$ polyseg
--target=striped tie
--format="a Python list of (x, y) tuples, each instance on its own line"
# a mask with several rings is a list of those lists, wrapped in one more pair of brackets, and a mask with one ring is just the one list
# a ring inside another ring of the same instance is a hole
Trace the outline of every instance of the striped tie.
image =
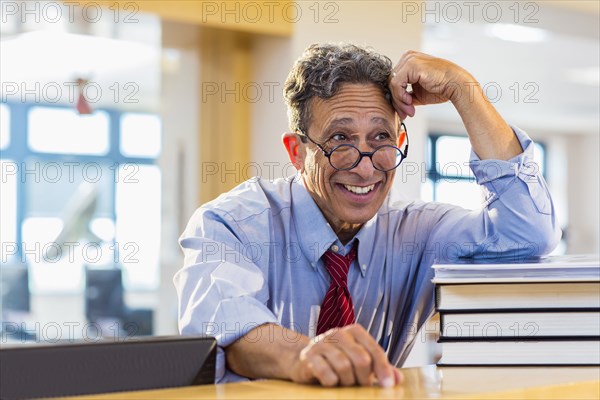
[(350, 265), (357, 256), (356, 244), (345, 257), (329, 250), (322, 257), (331, 278), (331, 283), (329, 288), (322, 303), (317, 326), (317, 335), (335, 327), (341, 327), (355, 322), (354, 309), (352, 301), (347, 284), (347, 278)]

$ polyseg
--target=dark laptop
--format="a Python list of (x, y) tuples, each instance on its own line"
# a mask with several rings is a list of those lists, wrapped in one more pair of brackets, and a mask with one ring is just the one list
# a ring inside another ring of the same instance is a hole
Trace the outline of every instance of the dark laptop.
[(104, 341), (92, 343), (78, 343), (47, 345), (36, 345), (8, 348), (3, 346), (0, 350), (0, 399), (12, 399), (83, 395), (123, 391), (144, 390), (214, 383), (215, 373), (216, 341), (209, 337), (194, 337), (174, 336), (169, 337), (135, 338), (117, 341)]

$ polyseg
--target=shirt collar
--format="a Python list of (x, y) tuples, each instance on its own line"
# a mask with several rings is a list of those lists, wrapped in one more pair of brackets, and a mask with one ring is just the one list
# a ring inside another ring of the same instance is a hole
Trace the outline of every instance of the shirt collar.
[[(304, 186), (300, 176), (296, 176), (292, 186), (292, 204), (291, 211), (295, 226), (300, 249), (313, 268), (317, 269), (317, 262), (328, 249), (334, 244), (342, 247), (337, 236), (325, 218), (317, 205)], [(358, 239), (358, 258), (359, 268), (364, 278), (367, 266), (371, 259), (374, 245), (377, 219), (377, 213), (373, 218), (365, 223), (349, 244)]]
[(296, 176), (295, 180), (292, 184), (292, 204), (291, 211), (295, 226), (299, 245), (304, 255), (314, 269), (318, 261), (321, 257), (337, 239), (337, 237), (315, 202), (301, 182), (301, 176)]

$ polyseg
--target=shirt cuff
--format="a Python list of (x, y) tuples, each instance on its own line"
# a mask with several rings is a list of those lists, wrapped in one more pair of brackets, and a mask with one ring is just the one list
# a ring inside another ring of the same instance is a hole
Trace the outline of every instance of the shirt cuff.
[(470, 166), (477, 182), (484, 188), (485, 196), (485, 207), (497, 199), (517, 181), (522, 181), (526, 185), (530, 195), (539, 213), (551, 214), (552, 204), (544, 180), (540, 173), (539, 165), (534, 160), (534, 143), (528, 135), (519, 128), (511, 126), (523, 149), (522, 153), (506, 161), (490, 159), (482, 160), (471, 150)]
[[(220, 322), (209, 323), (206, 333), (216, 338), (219, 346), (226, 347), (246, 335), (252, 330), (262, 325), (269, 323), (279, 323), (270, 310), (256, 299), (247, 297), (246, 298), (226, 299), (219, 303), (215, 320)], [(260, 339), (258, 335), (253, 335), (244, 340), (255, 341)]]
[(522, 173), (529, 175), (535, 175), (539, 170), (538, 166), (534, 166), (533, 153), (534, 144), (529, 136), (523, 131), (515, 127), (511, 127), (523, 149), (522, 153), (506, 161), (493, 159), (481, 160), (472, 148), (470, 159), (470, 167), (474, 174), (478, 184), (482, 184), (507, 176), (517, 176)]

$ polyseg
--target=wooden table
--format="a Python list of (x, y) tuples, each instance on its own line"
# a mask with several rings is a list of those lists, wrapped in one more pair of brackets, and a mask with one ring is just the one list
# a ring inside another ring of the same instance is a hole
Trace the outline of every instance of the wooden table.
[(276, 380), (267, 380), (217, 385), (192, 386), (183, 388), (108, 394), (104, 395), (77, 397), (77, 399), (174, 399), (317, 399), (413, 399), (432, 398), (457, 399), (600, 399), (600, 368), (596, 367), (443, 367), (427, 366), (426, 367), (402, 369), (406, 380), (403, 385), (391, 389), (354, 387), (348, 388), (326, 388), (310, 385), (302, 385)]

